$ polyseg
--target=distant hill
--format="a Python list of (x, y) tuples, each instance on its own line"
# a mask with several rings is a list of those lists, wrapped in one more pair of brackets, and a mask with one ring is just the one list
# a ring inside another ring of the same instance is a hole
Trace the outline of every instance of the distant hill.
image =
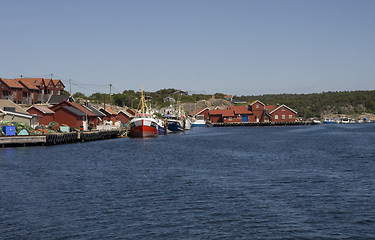
[(359, 115), (365, 113), (375, 113), (375, 89), (370, 91), (356, 91), (334, 92), (328, 92), (309, 94), (275, 94), (255, 96), (244, 96), (234, 98), (236, 99), (241, 99), (249, 102), (257, 99), (266, 104), (272, 105), (277, 104), (284, 104), (292, 108), (297, 111), (300, 117), (308, 118), (317, 117), (322, 118), (331, 115), (352, 115), (350, 116)]
[[(234, 96), (232, 100), (240, 102), (251, 102), (255, 100), (259, 100), (267, 105), (285, 104), (298, 112), (299, 117), (306, 118), (313, 118), (311, 117), (321, 118), (332, 115), (346, 115), (353, 116), (365, 113), (375, 114), (375, 90), (369, 91), (356, 91), (334, 92), (328, 92), (309, 94), (273, 94), (245, 96)], [(169, 89), (162, 89), (155, 92), (146, 92), (145, 95), (149, 97), (153, 106), (159, 109), (167, 107), (173, 102), (164, 102), (167, 96), (183, 104), (186, 112), (193, 111), (198, 108), (206, 107), (215, 108), (213, 107), (225, 108), (231, 105), (231, 103), (223, 99), (224, 93), (215, 93), (215, 100), (212, 99), (212, 95), (202, 94), (198, 94), (186, 95), (185, 92), (173, 88)], [(99, 103), (105, 102), (114, 104), (120, 106), (125, 106), (137, 108), (140, 96), (140, 92), (136, 92), (132, 90), (126, 90), (121, 94), (114, 94), (110, 97), (109, 94), (95, 93), (88, 97), (85, 96), (81, 93), (75, 93), (80, 97), (86, 98)]]

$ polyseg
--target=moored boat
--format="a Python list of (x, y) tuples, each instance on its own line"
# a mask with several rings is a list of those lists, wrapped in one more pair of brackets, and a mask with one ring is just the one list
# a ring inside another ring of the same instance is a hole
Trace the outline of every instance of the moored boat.
[(158, 125), (155, 119), (151, 118), (144, 117), (140, 117), (131, 120), (129, 126), (130, 130), (129, 131), (129, 136), (132, 137), (154, 137), (158, 136)]
[(180, 132), (184, 131), (184, 126), (183, 122), (178, 116), (174, 115), (164, 115), (168, 123), (168, 128), (167, 126), (168, 132)]
[(138, 113), (135, 118), (130, 121), (129, 126), (129, 136), (132, 137), (154, 137), (158, 136), (159, 131), (159, 127), (158, 122), (149, 112), (147, 105), (146, 105), (144, 96), (143, 91), (143, 87), (142, 89), (140, 102), (138, 108)]
[(191, 127), (207, 127), (205, 120), (203, 115), (200, 115), (196, 116), (194, 121), (192, 122)]

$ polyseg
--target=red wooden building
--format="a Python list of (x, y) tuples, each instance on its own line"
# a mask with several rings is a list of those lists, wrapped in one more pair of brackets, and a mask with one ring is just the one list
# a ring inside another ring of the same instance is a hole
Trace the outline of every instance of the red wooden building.
[(103, 107), (98, 110), (103, 113), (105, 115), (104, 120), (111, 121), (113, 122), (111, 123), (115, 123), (117, 120), (117, 113), (112, 110), (113, 109), (107, 108), (103, 108)]
[(285, 105), (281, 105), (279, 106), (269, 106), (268, 108), (271, 121), (272, 122), (296, 122), (297, 120), (297, 112)]
[(209, 110), (209, 119), (212, 123), (216, 123), (241, 122), (251, 122), (255, 123), (260, 122), (293, 122), (297, 121), (297, 112), (290, 108), (285, 105), (277, 106), (268, 106), (257, 100), (246, 106), (233, 106), (229, 109), (223, 110)]
[(206, 108), (202, 108), (198, 109), (190, 114), (190, 115), (194, 117), (194, 118), (198, 116), (204, 116), (204, 120), (210, 119), (209, 118), (209, 109), (207, 106)]
[(42, 105), (34, 105), (25, 110), (28, 112), (28, 113), (40, 116), (42, 118), (39, 118), (39, 124), (46, 125), (47, 125), (51, 122), (54, 121), (54, 116), (55, 112), (51, 110), (47, 107)]
[(122, 111), (122, 110), (118, 112), (117, 116), (117, 120), (122, 122), (123, 124), (127, 124), (134, 116), (129, 113), (130, 112), (124, 111)]
[[(88, 109), (75, 102), (64, 101), (49, 108), (55, 112), (54, 119), (54, 121), (58, 122), (61, 126), (61, 124), (66, 124), (72, 127), (83, 126), (83, 122), (81, 121), (86, 121), (87, 118), (87, 120), (89, 125), (91, 125), (95, 128), (98, 124), (98, 117), (92, 112)], [(82, 119), (81, 113), (85, 114), (83, 119)], [(70, 108), (65, 108), (65, 107), (69, 107)], [(69, 123), (66, 122), (69, 121)]]

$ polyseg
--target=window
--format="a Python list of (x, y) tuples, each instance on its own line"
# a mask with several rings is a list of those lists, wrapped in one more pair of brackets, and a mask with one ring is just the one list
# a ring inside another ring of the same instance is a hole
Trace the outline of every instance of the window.
[(285, 119), (285, 115), (282, 115), (282, 119)]
[(284, 111), (285, 111), (285, 107), (282, 107), (281, 110)]
[(229, 121), (232, 121), (232, 117), (229, 117)]
[(10, 95), (8, 91), (6, 90), (3, 91), (3, 96), (9, 96)]
[(23, 97), (26, 98), (28, 97), (28, 92), (23, 92)]
[(289, 119), (292, 119), (292, 115), (289, 115)]
[(259, 108), (259, 104), (256, 104), (256, 108)]
[(279, 119), (278, 118), (278, 115), (275, 115), (275, 120)]

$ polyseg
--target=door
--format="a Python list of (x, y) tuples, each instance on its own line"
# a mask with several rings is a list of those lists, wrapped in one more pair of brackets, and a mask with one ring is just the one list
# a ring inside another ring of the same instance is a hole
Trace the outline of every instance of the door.
[(243, 115), (242, 118), (242, 122), (248, 122), (248, 116), (247, 115)]

